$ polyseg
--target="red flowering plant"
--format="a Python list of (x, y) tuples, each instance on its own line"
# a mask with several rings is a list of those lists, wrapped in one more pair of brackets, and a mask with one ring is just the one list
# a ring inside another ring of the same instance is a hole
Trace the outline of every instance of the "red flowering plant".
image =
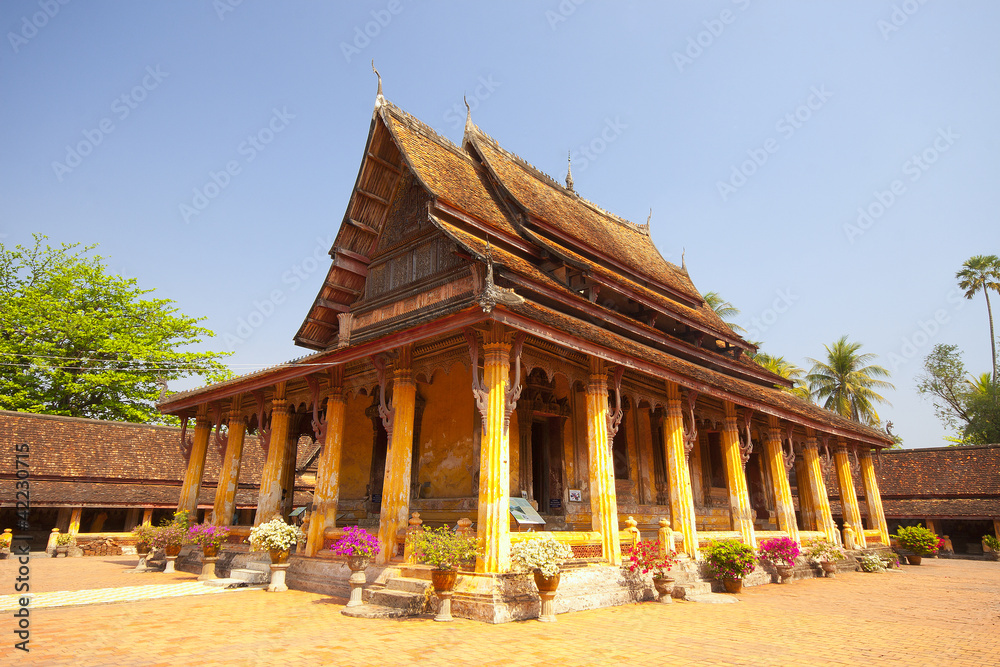
[(205, 523), (193, 525), (188, 529), (187, 536), (188, 541), (193, 544), (197, 544), (203, 547), (210, 545), (220, 549), (229, 534), (230, 530), (226, 527)]
[(669, 570), (678, 562), (676, 551), (664, 551), (659, 540), (645, 540), (638, 542), (627, 554), (628, 561), (625, 565), (630, 572), (636, 573), (640, 572), (644, 574), (651, 573), (654, 579), (667, 578)]
[(368, 558), (374, 557), (380, 551), (377, 536), (368, 532), (363, 528), (356, 526), (348, 526), (341, 537), (330, 546), (334, 554), (352, 556), (362, 556)]
[(787, 537), (781, 537), (777, 538), (767, 539), (761, 541), (758, 546), (758, 554), (761, 560), (769, 562), (773, 565), (786, 565), (790, 567), (794, 566), (795, 560), (800, 554), (799, 544), (793, 540)]

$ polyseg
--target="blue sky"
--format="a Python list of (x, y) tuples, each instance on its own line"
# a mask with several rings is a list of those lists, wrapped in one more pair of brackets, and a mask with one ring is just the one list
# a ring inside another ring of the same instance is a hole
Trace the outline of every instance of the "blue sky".
[(59, 242), (97, 243), (111, 270), (137, 279), (218, 333), (207, 346), (236, 352), (229, 360), (239, 373), (302, 355), (290, 341), (319, 287), (361, 158), (375, 96), (372, 58), (383, 76), (385, 96), (457, 143), (461, 138), (466, 94), (477, 124), (506, 147), (558, 179), (565, 175), (567, 151), (573, 152), (575, 187), (581, 195), (632, 221), (651, 219), (653, 238), (664, 256), (679, 264), (682, 250), (696, 287), (719, 292), (743, 311), (738, 320), (767, 351), (804, 366), (845, 333), (893, 371), (892, 405), (880, 411), (910, 447), (941, 446), (944, 431), (914, 386), (924, 357), (937, 342), (959, 344), (970, 371), (985, 372), (990, 365), (985, 300), (962, 300), (953, 275), (972, 254), (999, 254), (1000, 154), (1000, 3), (877, 1), (789, 3), (738, 1), (647, 3), (579, 1), (479, 3), (441, 2), (133, 2), (6, 0), (0, 5), (0, 233), (4, 244), (28, 243), (34, 231)]

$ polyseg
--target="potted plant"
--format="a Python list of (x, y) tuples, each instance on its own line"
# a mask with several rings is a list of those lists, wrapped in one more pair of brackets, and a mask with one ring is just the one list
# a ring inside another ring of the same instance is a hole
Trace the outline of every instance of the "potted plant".
[(983, 535), (982, 541), (984, 546), (992, 550), (988, 552), (984, 550), (984, 554), (988, 560), (996, 560), (1000, 559), (1000, 540), (994, 535)]
[(56, 541), (55, 556), (61, 555), (68, 557), (69, 548), (74, 542), (74, 535), (67, 533), (57, 535)]
[(753, 548), (735, 539), (724, 539), (710, 542), (703, 552), (705, 559), (709, 565), (713, 575), (721, 580), (727, 592), (735, 594), (742, 592), (743, 578), (752, 572), (755, 568), (756, 560)]
[(280, 517), (276, 517), (271, 520), (254, 527), (250, 532), (249, 542), (253, 551), (268, 551), (271, 558), (272, 564), (283, 564), (287, 561), (290, 548), (300, 540), (304, 538), (304, 534), (297, 526), (287, 523)]
[(658, 595), (658, 601), (662, 603), (672, 603), (672, 592), (675, 580), (667, 574), (677, 562), (676, 552), (672, 550), (668, 551), (663, 548), (659, 540), (645, 540), (638, 542), (627, 556), (629, 561), (624, 566), (631, 572), (636, 573), (640, 572), (644, 574), (651, 573), (654, 585)]
[(178, 556), (186, 535), (186, 529), (179, 524), (171, 523), (167, 523), (155, 528), (152, 534), (152, 547), (164, 550), (167, 556), (172, 558)]
[(452, 592), (457, 578), (457, 569), (462, 563), (475, 558), (479, 552), (475, 536), (453, 530), (445, 526), (434, 528), (424, 526), (421, 531), (414, 533), (414, 551), (421, 562), (432, 565), (432, 582), (440, 601), (439, 611), (435, 618), (436, 621), (451, 621), (450, 605)]
[(332, 548), (333, 553), (348, 556), (347, 564), (352, 573), (349, 579), (350, 589), (350, 597), (347, 607), (363, 605), (362, 596), (362, 589), (366, 582), (365, 571), (371, 560), (379, 551), (378, 537), (357, 526), (348, 526), (341, 537), (333, 543)]
[(863, 572), (885, 572), (890, 562), (874, 553), (869, 553), (859, 557), (858, 562)]
[(529, 539), (511, 546), (511, 562), (513, 571), (531, 571), (541, 600), (541, 608), (538, 620), (544, 622), (556, 622), (553, 606), (553, 602), (560, 579), (559, 565), (573, 557), (572, 549), (567, 545), (558, 541), (552, 535), (537, 539)]
[(912, 565), (920, 565), (923, 556), (936, 554), (939, 543), (939, 538), (934, 532), (918, 524), (917, 526), (899, 526), (895, 536), (902, 548), (913, 553), (906, 555), (907, 561)]
[(795, 564), (795, 560), (800, 554), (800, 546), (797, 542), (787, 537), (781, 537), (762, 540), (758, 546), (758, 554), (760, 559), (771, 564), (776, 570), (780, 583), (787, 583), (791, 581), (792, 573)]
[(9, 557), (13, 536), (10, 528), (4, 530), (2, 534), (0, 534), (0, 559), (5, 559)]
[(218, 526), (206, 523), (192, 525), (187, 532), (187, 540), (192, 544), (198, 545), (202, 548), (203, 554), (206, 558), (212, 558), (217, 557), (219, 550), (225, 542), (230, 532), (230, 528), (223, 526)]
[(846, 556), (841, 548), (825, 540), (818, 540), (810, 546), (805, 555), (811, 560), (818, 563), (821, 567), (826, 577), (834, 577), (836, 570), (836, 562), (845, 559)]
[(132, 532), (136, 540), (136, 551), (139, 556), (144, 557), (149, 553), (153, 542), (153, 537), (156, 529), (148, 523), (144, 523), (135, 527)]

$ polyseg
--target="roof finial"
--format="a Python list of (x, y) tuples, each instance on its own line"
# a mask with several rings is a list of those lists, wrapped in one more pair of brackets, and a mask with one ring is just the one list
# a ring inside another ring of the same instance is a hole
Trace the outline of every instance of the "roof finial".
[(683, 271), (687, 272), (685, 258), (685, 254), (686, 250), (682, 247), (682, 267), (681, 267)]
[(373, 71), (376, 75), (378, 79), (378, 85), (376, 101), (376, 106), (380, 105), (384, 98), (382, 88), (382, 84), (381, 77), (378, 71), (374, 65), (374, 61), (372, 58), (371, 64)]
[(568, 151), (568, 169), (566, 179), (566, 186), (569, 191), (574, 192), (574, 183), (572, 175), (571, 166), (571, 151)]
[(650, 207), (649, 213), (646, 224), (645, 227), (646, 225), (647, 232), (650, 228), (650, 225), (652, 210)]
[(465, 130), (467, 132), (472, 129), (474, 125), (471, 118), (471, 108), (468, 102), (465, 94), (463, 94), (463, 101), (465, 104), (467, 110), (467, 114)]

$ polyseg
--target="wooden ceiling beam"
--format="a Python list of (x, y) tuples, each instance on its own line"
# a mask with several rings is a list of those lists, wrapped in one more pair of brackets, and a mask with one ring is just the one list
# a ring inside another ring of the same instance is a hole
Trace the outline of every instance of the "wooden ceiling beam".
[(350, 306), (325, 299), (320, 297), (316, 299), (315, 306), (340, 313), (343, 312), (349, 312)]
[(345, 220), (352, 226), (364, 232), (375, 236), (379, 236), (379, 232), (369, 225), (365, 223), (356, 220), (349, 217)]
[(388, 206), (390, 202), (386, 199), (379, 196), (371, 192), (358, 187), (355, 191), (368, 198), (378, 202), (386, 206)]
[(305, 321), (331, 330), (338, 328), (338, 325), (333, 323), (327, 322), (316, 318), (310, 317), (306, 317)]
[(369, 151), (366, 156), (385, 167), (394, 173), (398, 175), (402, 173), (402, 167), (399, 165), (395, 165), (388, 161), (384, 159), (379, 157), (373, 153)]

